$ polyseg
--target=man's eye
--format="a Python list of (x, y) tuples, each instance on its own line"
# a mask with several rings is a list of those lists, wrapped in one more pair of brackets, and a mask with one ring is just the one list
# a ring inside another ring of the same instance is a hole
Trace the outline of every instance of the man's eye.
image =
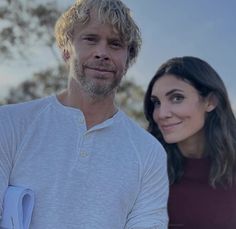
[(95, 42), (97, 40), (93, 37), (84, 37), (83, 40), (90, 42)]
[(123, 46), (121, 42), (119, 41), (113, 41), (112, 43), (111, 41), (111, 46), (115, 48), (119, 48)]

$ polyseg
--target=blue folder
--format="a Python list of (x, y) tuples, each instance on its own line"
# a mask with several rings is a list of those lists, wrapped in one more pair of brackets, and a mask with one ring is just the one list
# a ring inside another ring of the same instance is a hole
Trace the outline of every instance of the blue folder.
[(26, 188), (13, 186), (9, 186), (5, 194), (5, 195), (3, 203), (3, 209), (2, 220), (0, 220), (0, 229), (29, 229), (30, 224), (34, 205), (34, 194), (32, 190)]

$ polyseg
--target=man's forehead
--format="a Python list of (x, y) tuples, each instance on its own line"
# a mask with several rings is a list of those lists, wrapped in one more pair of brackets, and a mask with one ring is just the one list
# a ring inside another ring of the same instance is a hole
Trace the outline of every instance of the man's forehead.
[(87, 26), (92, 24), (93, 26), (102, 27), (108, 27), (112, 32), (118, 36), (122, 35), (120, 34), (122, 33), (118, 30), (117, 23), (115, 24), (111, 22), (113, 20), (107, 15), (105, 16), (100, 13), (99, 14), (96, 10), (93, 10), (89, 11), (89, 17), (88, 22), (84, 25)]
[(122, 39), (122, 35), (120, 31), (113, 25), (110, 23), (105, 22), (98, 20), (89, 19), (86, 24), (79, 23), (78, 26), (75, 27), (75, 33), (84, 34), (94, 34), (94, 35), (98, 34), (105, 35), (103, 36), (108, 35), (111, 37)]

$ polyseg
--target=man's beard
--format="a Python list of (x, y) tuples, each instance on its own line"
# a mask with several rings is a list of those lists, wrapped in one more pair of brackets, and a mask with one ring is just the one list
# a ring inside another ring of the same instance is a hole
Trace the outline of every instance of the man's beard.
[[(73, 64), (73, 68), (74, 72), (73, 73), (74, 77), (80, 84), (85, 91), (92, 97), (99, 97), (103, 98), (115, 92), (115, 90), (119, 85), (122, 77), (113, 77), (112, 80), (103, 80), (107, 82), (96, 82), (96, 79), (93, 80), (87, 77), (84, 71), (84, 69), (80, 69), (80, 67), (77, 60), (75, 59)], [(92, 67), (99, 66), (101, 65), (97, 63)]]

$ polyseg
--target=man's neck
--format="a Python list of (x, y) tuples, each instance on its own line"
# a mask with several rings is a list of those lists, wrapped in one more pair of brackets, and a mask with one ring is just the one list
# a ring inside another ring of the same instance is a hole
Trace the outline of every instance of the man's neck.
[(64, 91), (58, 95), (58, 99), (63, 105), (80, 109), (83, 113), (85, 117), (87, 128), (88, 129), (112, 117), (117, 111), (117, 109), (114, 103), (114, 94), (112, 94), (104, 98), (100, 98), (88, 96), (89, 95), (82, 91), (76, 91), (76, 93), (70, 90), (66, 90)]

